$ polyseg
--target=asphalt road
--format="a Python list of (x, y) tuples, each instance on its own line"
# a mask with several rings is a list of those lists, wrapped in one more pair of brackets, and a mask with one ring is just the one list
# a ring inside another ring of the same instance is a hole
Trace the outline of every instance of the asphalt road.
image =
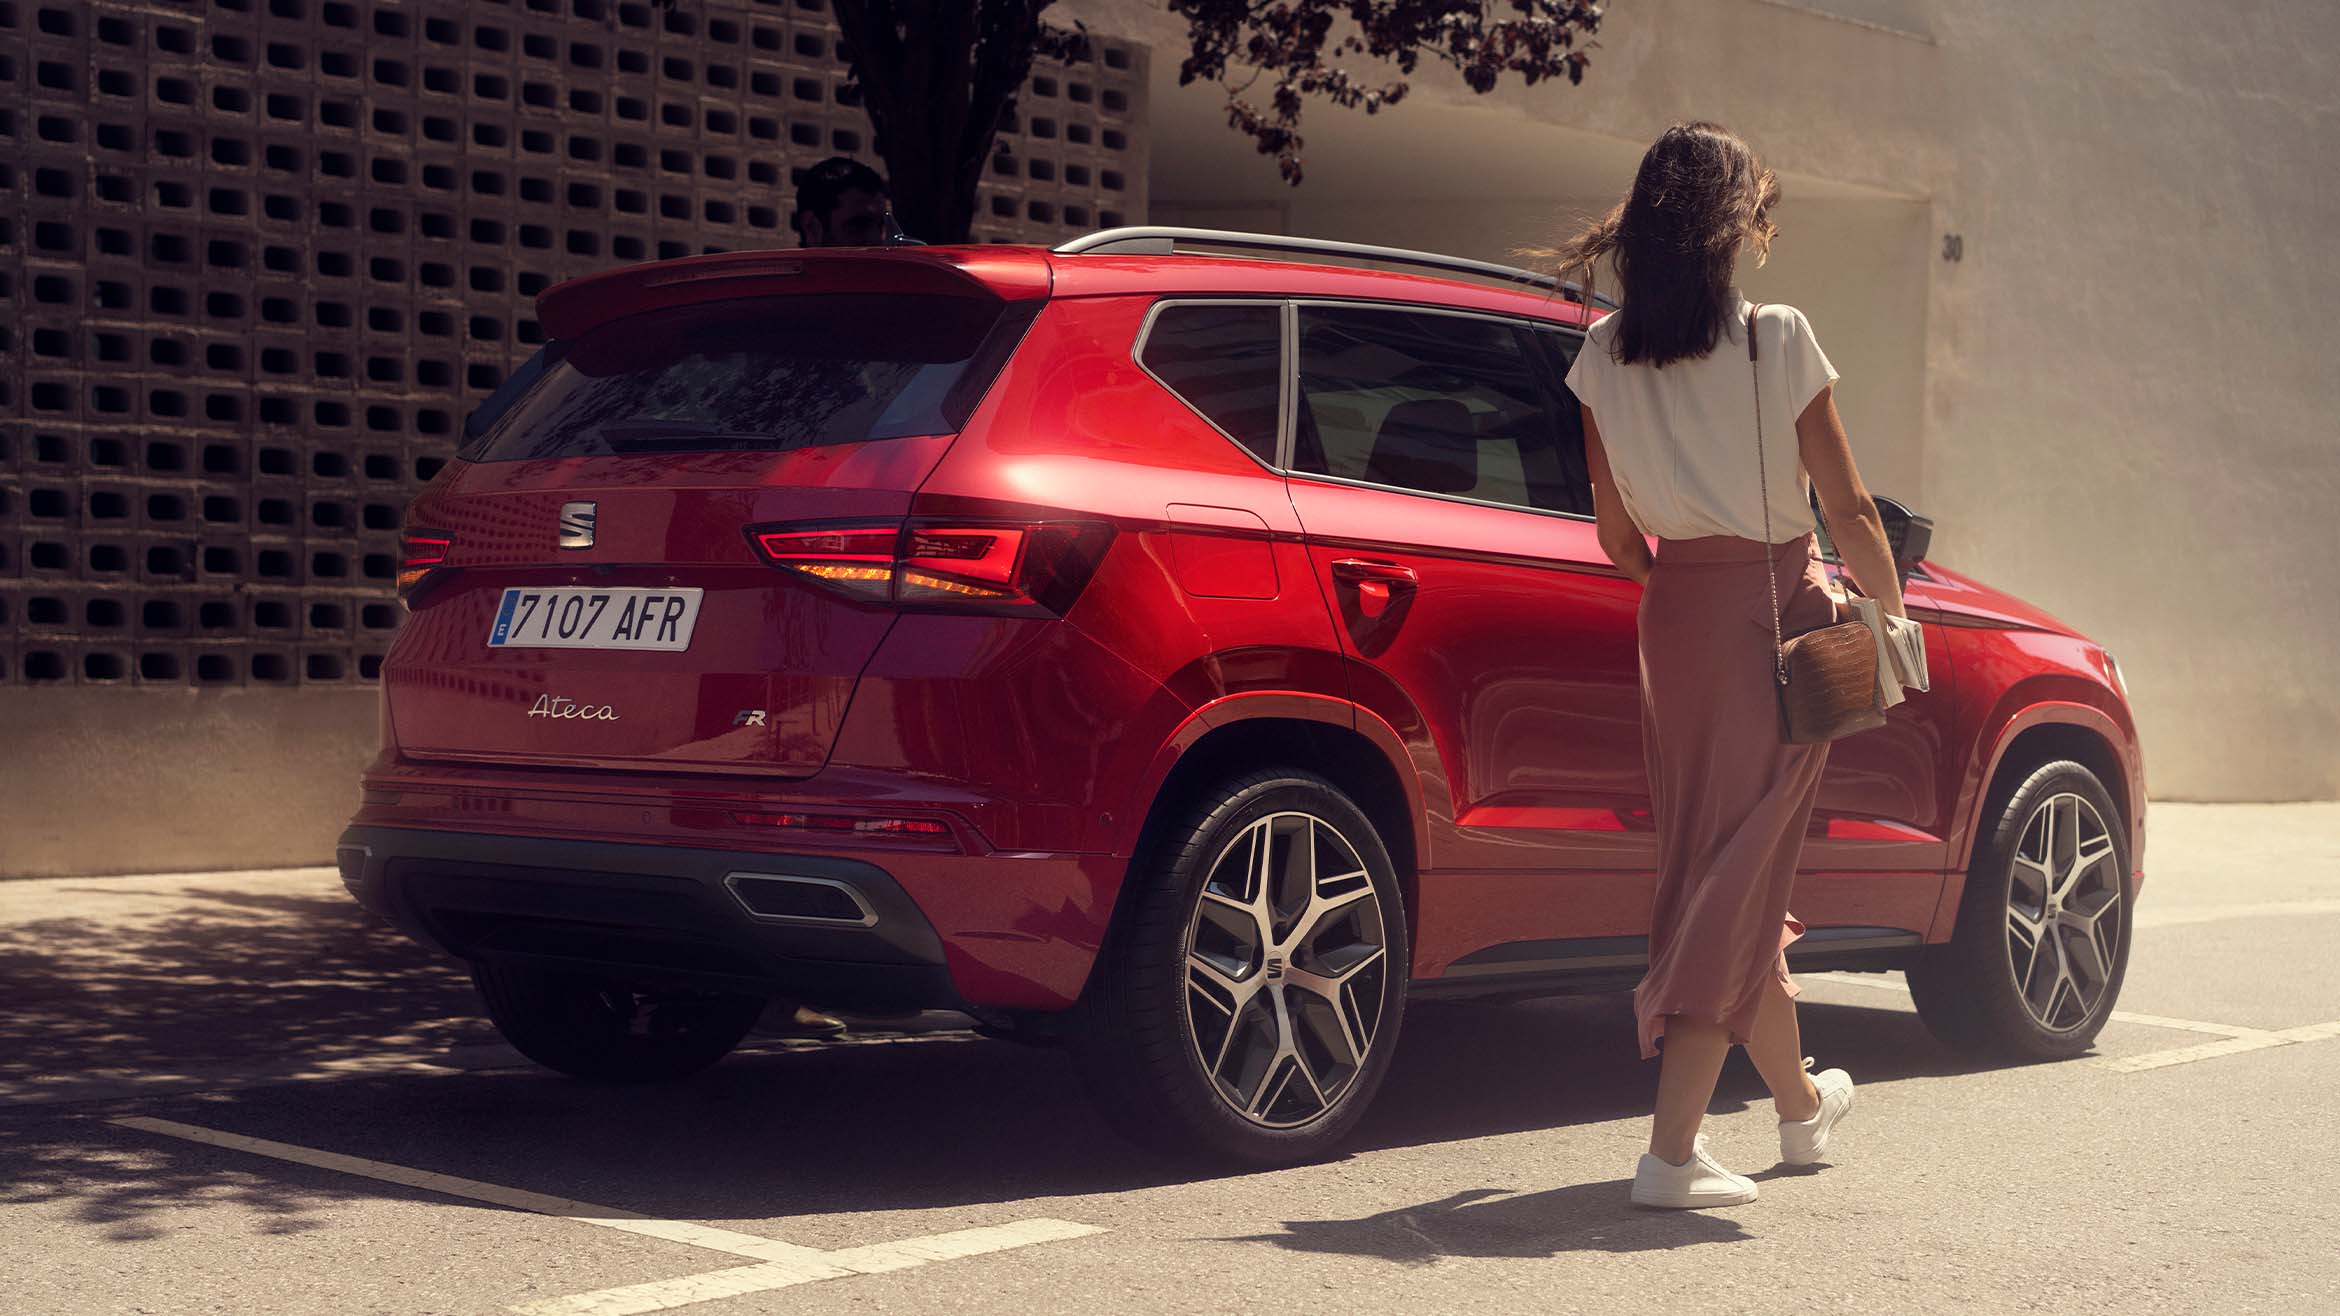
[(69, 1316), (85, 1313), (818, 1313), (1745, 1312), (2340, 1312), (2340, 805), (2203, 806), (2155, 805), (2140, 926), (2122, 1011), (2091, 1057), (2053, 1065), (1976, 1068), (1930, 1040), (1891, 977), (1806, 976), (1806, 1048), (1861, 1082), (1860, 1104), (1821, 1170), (1769, 1170), (1777, 1144), (1754, 1075), (1735, 1059), (1709, 1126), (1724, 1160), (1763, 1182), (1759, 1203), (1707, 1213), (1636, 1213), (1625, 1199), (1655, 1072), (1637, 1061), (1622, 999), (1415, 1009), (1378, 1105), (1345, 1158), (1276, 1173), (1215, 1174), (1126, 1147), (1088, 1109), (1065, 1058), (951, 1031), (944, 1017), (819, 1045), (762, 1039), (704, 1076), (657, 1090), (601, 1090), (528, 1069), (475, 1018), (463, 974), (363, 920), (327, 871), (0, 883), (0, 1311)]

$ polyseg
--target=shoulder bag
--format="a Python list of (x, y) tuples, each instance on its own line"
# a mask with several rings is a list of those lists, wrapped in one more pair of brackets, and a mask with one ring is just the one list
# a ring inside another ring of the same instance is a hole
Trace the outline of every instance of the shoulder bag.
[[(1879, 694), (1876, 641), (1868, 626), (1856, 619), (1827, 625), (1782, 640), (1776, 564), (1767, 564), (1775, 647), (1775, 679), (1783, 738), (1788, 743), (1821, 743), (1883, 725), (1886, 719)], [(1756, 326), (1757, 307), (1751, 307), (1747, 321), (1747, 344), (1754, 386), (1760, 486), (1766, 544), (1771, 542), (1767, 470), (1765, 463)]]

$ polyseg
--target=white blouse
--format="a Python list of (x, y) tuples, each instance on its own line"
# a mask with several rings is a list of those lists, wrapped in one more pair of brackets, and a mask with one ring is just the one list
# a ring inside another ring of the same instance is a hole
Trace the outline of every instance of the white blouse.
[[(1744, 337), (1749, 304), (1742, 298), (1717, 347), (1709, 354), (1656, 367), (1645, 363), (1618, 365), (1611, 354), (1619, 317), (1612, 314), (1593, 324), (1565, 382), (1595, 417), (1619, 495), (1643, 533), (1677, 539), (1721, 534), (1763, 540), (1763, 503), (1759, 501), (1754, 391)], [(1794, 421), (1809, 403), (1840, 376), (1822, 352), (1803, 313), (1785, 304), (1765, 304), (1757, 318), (1765, 464), (1772, 540), (1782, 543), (1814, 528), (1808, 475), (1802, 465)]]

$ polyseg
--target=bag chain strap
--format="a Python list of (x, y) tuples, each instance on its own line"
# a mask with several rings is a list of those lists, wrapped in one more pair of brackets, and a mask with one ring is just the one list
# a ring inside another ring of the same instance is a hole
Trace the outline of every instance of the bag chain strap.
[[(1767, 468), (1765, 461), (1758, 356), (1756, 342), (1756, 314), (1760, 305), (1750, 307), (1747, 323), (1748, 347), (1754, 393), (1760, 486), (1759, 491), (1762, 500), (1765, 543), (1768, 551), (1770, 547), (1771, 522), (1769, 517)], [(1775, 643), (1776, 683), (1784, 688), (1788, 683), (1777, 591), (1777, 563), (1766, 559), (1766, 577), (1770, 592), (1772, 623)]]

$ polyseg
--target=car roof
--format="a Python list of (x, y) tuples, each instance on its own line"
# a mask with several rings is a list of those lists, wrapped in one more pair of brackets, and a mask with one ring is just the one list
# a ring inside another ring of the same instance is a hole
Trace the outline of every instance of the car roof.
[(1050, 253), (1053, 275), (1052, 298), (1128, 295), (1216, 295), (1392, 301), (1545, 320), (1561, 326), (1581, 327), (1599, 315), (1555, 289), (1518, 287), (1461, 279), (1280, 259), (1195, 254), (1127, 255)]

